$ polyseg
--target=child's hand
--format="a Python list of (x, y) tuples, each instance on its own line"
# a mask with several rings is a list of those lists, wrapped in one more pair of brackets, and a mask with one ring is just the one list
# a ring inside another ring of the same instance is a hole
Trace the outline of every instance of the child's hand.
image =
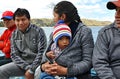
[(51, 51), (46, 53), (47, 57), (51, 58), (49, 59), (54, 59), (55, 57), (54, 53), (55, 52)]

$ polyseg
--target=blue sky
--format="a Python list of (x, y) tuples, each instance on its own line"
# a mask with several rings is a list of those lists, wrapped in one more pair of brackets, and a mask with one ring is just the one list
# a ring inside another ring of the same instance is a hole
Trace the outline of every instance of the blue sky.
[[(25, 8), (29, 10), (31, 17), (32, 18), (53, 18), (53, 13), (52, 15), (53, 10), (52, 9), (54, 8), (50, 8), (50, 6), (52, 3), (56, 4), (60, 1), (63, 1), (61, 0), (1, 0), (0, 3), (0, 16), (2, 16), (2, 12), (4, 12), (6, 10), (10, 10), (14, 12), (17, 8)], [(77, 7), (78, 11), (78, 12), (81, 18), (91, 19), (103, 21), (109, 21), (113, 22), (114, 21), (114, 17), (115, 11), (113, 10), (108, 10), (106, 7), (106, 5), (109, 0), (66, 0), (71, 2)]]

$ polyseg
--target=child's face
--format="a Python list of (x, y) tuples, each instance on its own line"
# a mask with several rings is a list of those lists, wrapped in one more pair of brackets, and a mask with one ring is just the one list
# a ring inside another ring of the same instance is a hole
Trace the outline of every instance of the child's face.
[(68, 46), (70, 42), (70, 38), (66, 36), (62, 36), (62, 37), (58, 39), (58, 45), (61, 50), (62, 48), (62, 50)]

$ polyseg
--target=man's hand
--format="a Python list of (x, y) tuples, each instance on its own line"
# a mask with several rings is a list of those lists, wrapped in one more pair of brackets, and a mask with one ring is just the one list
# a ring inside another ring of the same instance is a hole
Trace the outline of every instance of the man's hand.
[(25, 74), (25, 79), (34, 79), (34, 74), (31, 74), (28, 69)]

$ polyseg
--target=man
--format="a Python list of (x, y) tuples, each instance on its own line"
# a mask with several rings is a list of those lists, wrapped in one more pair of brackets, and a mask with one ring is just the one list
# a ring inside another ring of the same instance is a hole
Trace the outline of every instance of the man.
[(7, 79), (12, 76), (21, 76), (25, 75), (25, 79), (34, 79), (34, 74), (35, 70), (39, 65), (41, 61), (42, 57), (42, 55), (45, 49), (47, 44), (46, 45), (47, 40), (46, 42), (46, 37), (44, 32), (42, 28), (37, 27), (37, 26), (30, 23), (30, 15), (28, 11), (28, 10), (22, 8), (18, 8), (15, 12), (13, 18), (17, 27), (17, 28), (13, 33), (11, 39), (11, 57), (13, 61), (12, 63), (7, 64), (0, 67), (0, 78), (5, 79)]
[(10, 47), (10, 40), (12, 33), (16, 28), (16, 27), (15, 23), (13, 19), (13, 14), (15, 14), (11, 11), (6, 11), (4, 12), (3, 12), (1, 20), (2, 18), (3, 22), (3, 23), (6, 28), (7, 28), (0, 37), (0, 49), (2, 52), (2, 54), (3, 52), (5, 56), (1, 56), (0, 59), (0, 66), (4, 64), (8, 63), (12, 61), (10, 57), (10, 50), (11, 52)]
[(114, 23), (111, 24), (105, 27), (99, 31), (98, 37), (96, 42), (95, 45), (93, 53), (93, 66), (95, 69), (95, 70), (100, 78), (101, 79), (120, 79), (120, 0), (116, 1), (111, 1), (107, 3), (107, 8), (111, 10), (116, 10), (115, 16), (115, 20)]

